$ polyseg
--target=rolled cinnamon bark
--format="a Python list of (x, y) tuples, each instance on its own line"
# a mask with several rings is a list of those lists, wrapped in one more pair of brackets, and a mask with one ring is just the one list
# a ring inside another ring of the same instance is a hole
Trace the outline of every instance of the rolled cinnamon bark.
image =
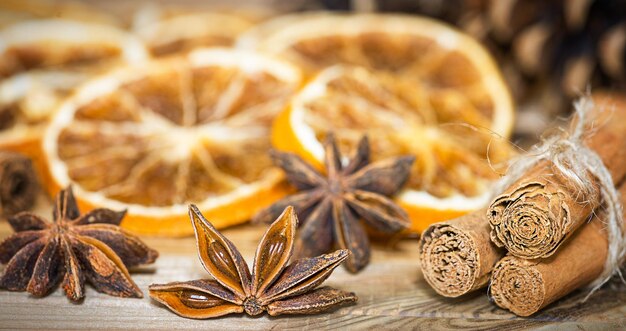
[[(602, 203), (597, 181), (593, 184), (592, 194), (584, 194), (558, 171), (550, 161), (541, 161), (503, 192), (488, 208), (487, 215), (491, 228), (491, 239), (499, 247), (505, 246), (511, 255), (527, 259), (544, 258), (551, 256), (572, 233), (589, 218), (590, 214)], [(594, 94), (593, 99), (596, 107), (588, 115), (586, 123), (589, 133), (583, 144), (596, 152), (609, 171), (614, 183), (620, 182), (626, 176), (626, 100), (603, 94)]]
[[(509, 255), (500, 260), (494, 268), (491, 278), (490, 295), (499, 307), (507, 309), (520, 316), (530, 316), (551, 303), (579, 288), (589, 285), (603, 272), (608, 251), (608, 241), (601, 214), (589, 223), (583, 226), (550, 258), (542, 260), (526, 260)], [(622, 204), (626, 204), (626, 185), (622, 185), (620, 189)]]
[(426, 280), (436, 292), (443, 296), (450, 297), (457, 297), (487, 285), (492, 268), (505, 253), (503, 249), (497, 247), (489, 240), (490, 228), (485, 215), (485, 208), (449, 221), (433, 224), (425, 230), (421, 237), (419, 247), (422, 272)]
[(36, 176), (31, 161), (26, 157), (16, 153), (0, 151), (0, 217), (8, 217), (19, 212), (29, 209), (33, 206), (37, 193), (37, 185)]

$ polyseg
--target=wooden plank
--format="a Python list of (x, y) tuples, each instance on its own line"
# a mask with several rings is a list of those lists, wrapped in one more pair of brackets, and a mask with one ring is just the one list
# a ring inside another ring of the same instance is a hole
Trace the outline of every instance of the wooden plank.
[[(147, 297), (140, 299), (120, 299), (99, 293), (88, 286), (85, 300), (79, 304), (70, 303), (59, 288), (46, 298), (35, 298), (23, 293), (0, 291), (0, 328), (13, 329), (45, 328), (50, 329), (223, 329), (337, 329), (383, 329), (414, 328), (425, 329), (490, 328), (505, 327), (511, 329), (520, 329), (532, 327), (601, 329), (626, 327), (626, 286), (617, 280), (599, 291), (583, 304), (576, 304), (585, 296), (586, 292), (577, 292), (531, 318), (519, 318), (490, 304), (485, 290), (457, 299), (446, 299), (435, 294), (423, 280), (417, 256), (417, 241), (403, 239), (395, 248), (375, 246), (372, 253), (372, 263), (361, 273), (353, 276), (340, 267), (327, 281), (328, 285), (357, 293), (359, 301), (356, 305), (338, 309), (332, 313), (312, 316), (271, 317), (265, 316), (254, 318), (242, 315), (212, 320), (197, 321), (181, 318)], [(194, 238), (173, 239), (161, 238), (145, 238), (146, 242), (162, 254), (155, 265), (133, 270), (133, 278), (146, 295), (148, 284), (209, 277), (198, 261)], [(224, 234), (238, 246), (247, 261), (251, 263), (257, 243), (264, 231), (264, 226), (246, 225), (225, 230)], [(50, 212), (49, 202), (42, 198), (36, 211), (48, 217)], [(6, 221), (0, 221), (0, 239), (6, 238), (12, 232)]]

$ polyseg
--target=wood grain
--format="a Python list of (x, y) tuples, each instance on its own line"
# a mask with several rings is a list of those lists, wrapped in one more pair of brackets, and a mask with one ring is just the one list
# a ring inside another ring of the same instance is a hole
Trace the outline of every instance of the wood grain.
[[(123, 299), (111, 297), (97, 292), (88, 286), (85, 300), (79, 304), (70, 303), (58, 289), (46, 298), (35, 298), (23, 293), (0, 291), (0, 329), (127, 329), (188, 329), (221, 330), (240, 329), (244, 330), (263, 329), (465, 329), (496, 329), (504, 327), (511, 330), (532, 328), (565, 329), (626, 329), (626, 286), (617, 280), (595, 294), (584, 304), (575, 303), (587, 294), (580, 291), (559, 301), (530, 318), (518, 318), (490, 303), (485, 291), (455, 299), (439, 297), (424, 281), (419, 266), (416, 240), (403, 240), (394, 248), (379, 246), (373, 248), (371, 264), (361, 273), (354, 275), (347, 273), (341, 266), (328, 281), (328, 285), (357, 293), (359, 301), (356, 305), (342, 308), (329, 314), (300, 317), (249, 317), (244, 315), (201, 321), (180, 318), (146, 296), (142, 299)], [(146, 295), (148, 284), (209, 277), (199, 263), (193, 238), (175, 239), (145, 238), (146, 242), (162, 254), (155, 265), (133, 270), (133, 278)], [(264, 226), (245, 225), (223, 231), (225, 235), (238, 246), (247, 261), (251, 263), (257, 243), (264, 231)], [(50, 211), (49, 201), (40, 197), (37, 211), (48, 218)], [(13, 233), (6, 221), (0, 220), (0, 241)]]

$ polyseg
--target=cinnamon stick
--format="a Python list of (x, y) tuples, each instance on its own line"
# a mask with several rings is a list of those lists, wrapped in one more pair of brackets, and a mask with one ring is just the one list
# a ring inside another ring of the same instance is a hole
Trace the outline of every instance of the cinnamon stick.
[(8, 217), (22, 211), (30, 209), (34, 204), (37, 192), (37, 183), (35, 173), (31, 161), (26, 157), (16, 153), (0, 151), (0, 217)]
[[(558, 251), (548, 259), (540, 260), (527, 260), (509, 255), (503, 258), (494, 268), (491, 279), (490, 295), (499, 307), (507, 309), (520, 316), (530, 316), (553, 302), (577, 289), (588, 285), (596, 279), (604, 270), (608, 249), (608, 241), (601, 214), (589, 223), (580, 228)], [(626, 185), (622, 185), (620, 189), (622, 204), (626, 204)]]
[[(489, 207), (487, 216), (492, 229), (491, 240), (500, 247), (505, 246), (511, 255), (527, 259), (546, 258), (554, 254), (562, 243), (580, 226), (587, 221), (590, 215), (602, 202), (597, 179), (593, 179), (594, 183), (591, 194), (584, 194), (558, 171), (550, 161), (545, 160), (539, 162), (495, 199)], [(626, 100), (603, 94), (594, 94), (595, 109), (588, 115), (589, 119), (585, 124), (589, 132), (583, 143), (597, 153), (609, 171), (614, 183), (620, 182), (626, 176)]]
[(486, 209), (477, 211), (449, 221), (433, 224), (425, 230), (421, 237), (419, 247), (422, 272), (426, 280), (436, 292), (443, 296), (450, 297), (457, 297), (483, 287), (487, 285), (492, 268), (505, 253), (503, 249), (496, 247), (489, 239), (490, 229), (486, 216)]

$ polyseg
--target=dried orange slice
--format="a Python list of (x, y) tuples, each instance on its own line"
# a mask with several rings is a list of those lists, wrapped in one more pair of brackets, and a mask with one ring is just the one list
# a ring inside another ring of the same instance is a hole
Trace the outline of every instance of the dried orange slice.
[(88, 207), (104, 207), (117, 210), (128, 209), (128, 214), (123, 223), (126, 228), (142, 234), (179, 236), (194, 233), (187, 218), (187, 204), (194, 203), (219, 228), (247, 221), (254, 212), (286, 194), (281, 172), (273, 167), (267, 152), (270, 147), (270, 126), (275, 115), (283, 109), (288, 99), (299, 87), (301, 76), (299, 69), (287, 63), (252, 53), (227, 49), (200, 49), (183, 56), (159, 60), (138, 66), (124, 68), (87, 83), (61, 105), (45, 133), (44, 150), (50, 174), (46, 187), (53, 191), (72, 183), (79, 203)]
[(113, 16), (83, 2), (66, 0), (61, 1), (55, 0), (3, 0), (0, 4), (0, 26), (3, 26), (25, 20), (53, 18), (73, 20), (90, 23), (98, 23), (118, 26), (122, 23)]
[(39, 155), (39, 140), (43, 128), (54, 108), (64, 96), (70, 93), (74, 87), (87, 79), (88, 75), (58, 71), (39, 71), (15, 75), (0, 82), (0, 149), (11, 150), (24, 153), (32, 157)]
[(321, 142), (328, 131), (334, 131), (344, 153), (352, 153), (361, 134), (369, 134), (375, 159), (404, 154), (413, 154), (417, 157), (407, 189), (397, 197), (399, 203), (408, 210), (413, 222), (413, 230), (421, 231), (431, 223), (458, 216), (480, 207), (486, 202), (486, 190), (497, 174), (490, 165), (508, 157), (511, 151), (502, 139), (508, 138), (513, 122), (513, 106), (510, 94), (492, 58), (476, 41), (452, 28), (429, 19), (394, 15), (357, 15), (351, 16), (314, 14), (300, 18), (282, 18), (252, 31), (241, 39), (240, 45), (282, 55), (313, 72), (336, 63), (345, 64), (323, 70), (294, 97), (289, 107), (276, 121), (273, 131), (273, 144), (280, 149), (293, 151), (318, 164), (324, 159)]
[(232, 46), (238, 37), (252, 26), (253, 22), (242, 16), (224, 13), (201, 10), (195, 12), (181, 11), (168, 12), (153, 6), (149, 6), (141, 9), (135, 18), (134, 30), (147, 44), (153, 55), (160, 56), (183, 52), (199, 47), (223, 47)]
[(0, 30), (0, 77), (7, 77), (25, 71), (52, 67), (57, 70), (64, 69), (90, 69), (97, 65), (108, 64), (107, 61), (141, 61), (146, 59), (146, 52), (143, 44), (131, 35), (112, 26), (96, 24), (89, 24), (76, 21), (55, 19), (24, 21)]
[(148, 56), (146, 49), (138, 39), (127, 33), (111, 26), (83, 23), (75, 21), (53, 19), (21, 22), (0, 30), (0, 118), (0, 149), (11, 149), (37, 157), (38, 143), (44, 125), (55, 107), (75, 87), (90, 77), (120, 63), (134, 63), (144, 61)]

